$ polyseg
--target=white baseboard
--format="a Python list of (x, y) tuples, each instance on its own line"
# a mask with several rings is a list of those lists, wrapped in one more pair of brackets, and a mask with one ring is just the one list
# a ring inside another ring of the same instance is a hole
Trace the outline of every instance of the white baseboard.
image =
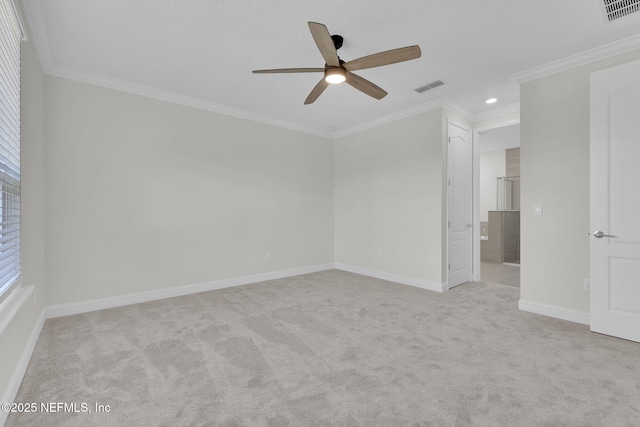
[(533, 302), (521, 299), (519, 301), (519, 309), (523, 311), (529, 312), (555, 318), (582, 324), (589, 325), (590, 323), (590, 313), (579, 312), (567, 309)]
[(335, 269), (336, 269), (358, 274), (394, 282), (419, 288), (442, 293), (445, 289), (445, 285), (441, 283), (436, 283), (416, 278), (389, 273), (355, 266), (338, 263), (335, 263)]
[[(16, 396), (22, 383), (25, 374), (32, 355), (46, 319), (46, 314), (45, 309), (43, 309), (31, 333), (20, 358), (16, 366), (0, 402), (5, 403), (9, 403), (14, 402)], [(0, 426), (4, 425), (8, 416), (8, 412), (0, 411)]]
[(48, 306), (46, 310), (47, 318), (53, 318), (105, 309), (164, 299), (231, 287), (288, 277), (333, 269), (334, 263), (324, 264), (277, 271), (225, 279), (190, 285), (154, 290), (136, 293), (71, 303)]

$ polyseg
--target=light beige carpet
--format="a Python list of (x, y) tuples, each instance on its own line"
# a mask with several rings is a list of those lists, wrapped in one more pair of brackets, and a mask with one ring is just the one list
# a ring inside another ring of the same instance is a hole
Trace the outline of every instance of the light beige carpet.
[(110, 413), (40, 413), (10, 414), (7, 426), (435, 426), (640, 426), (640, 345), (588, 332), (588, 327), (518, 311), (519, 288), (474, 282), (441, 294), (343, 272), (329, 271), (46, 321), (16, 402), (85, 402), (93, 412), (95, 403), (110, 405)]

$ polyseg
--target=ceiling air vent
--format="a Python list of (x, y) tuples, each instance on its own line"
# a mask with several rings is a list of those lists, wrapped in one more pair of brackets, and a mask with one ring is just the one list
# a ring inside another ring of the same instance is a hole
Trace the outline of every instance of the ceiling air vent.
[(440, 86), (445, 84), (441, 80), (437, 80), (435, 81), (415, 89), (416, 92), (421, 93), (422, 93)]
[(611, 21), (615, 20), (640, 10), (640, 0), (604, 0), (604, 7), (605, 5), (608, 20)]

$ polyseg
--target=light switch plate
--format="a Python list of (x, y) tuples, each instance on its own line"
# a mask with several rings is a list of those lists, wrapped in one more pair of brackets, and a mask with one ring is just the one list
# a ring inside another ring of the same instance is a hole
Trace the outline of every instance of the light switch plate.
[(541, 205), (534, 205), (533, 208), (533, 212), (534, 216), (542, 216), (543, 214), (543, 206)]

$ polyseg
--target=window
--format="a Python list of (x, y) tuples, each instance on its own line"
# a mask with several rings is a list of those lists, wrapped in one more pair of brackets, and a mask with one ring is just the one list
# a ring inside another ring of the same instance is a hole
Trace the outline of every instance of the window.
[(20, 225), (20, 87), (20, 63), (22, 31), (12, 0), (0, 0), (0, 301), (8, 295), (10, 289), (19, 283), (21, 272)]

